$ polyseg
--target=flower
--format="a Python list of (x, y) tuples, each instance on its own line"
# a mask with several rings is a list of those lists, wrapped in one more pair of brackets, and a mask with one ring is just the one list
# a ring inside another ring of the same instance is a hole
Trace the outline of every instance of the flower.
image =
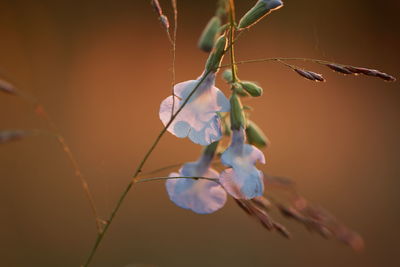
[[(174, 108), (174, 114), (183, 104), (200, 81), (204, 79), (181, 111), (173, 121), (167, 130), (176, 136), (182, 138), (187, 137), (195, 143), (205, 146), (217, 141), (222, 138), (221, 122), (217, 112), (228, 112), (231, 108), (228, 100), (220, 90), (214, 86), (215, 82), (215, 72), (210, 72), (205, 78), (203, 73), (197, 80), (191, 80), (179, 83), (174, 86), (175, 101)], [(173, 96), (168, 96), (161, 104), (159, 114), (161, 120), (165, 126), (170, 122), (173, 103)]]
[[(210, 180), (200, 179), (192, 179), (178, 178), (176, 179), (169, 179), (166, 183), (167, 192), (171, 200), (179, 207), (191, 210), (196, 213), (203, 214), (207, 214), (212, 213), (223, 207), (227, 199), (227, 195), (223, 187), (216, 182)], [(209, 166), (215, 152), (209, 153), (206, 151), (198, 161), (184, 164), (178, 173), (170, 173), (170, 177), (197, 177), (218, 178), (220, 174)]]
[(264, 187), (263, 180), (263, 173), (254, 166), (257, 161), (259, 161), (265, 165), (265, 158), (262, 152), (254, 146), (245, 143), (245, 132), (243, 128), (238, 129), (233, 129), (232, 134), (232, 140), (228, 149), (224, 151), (221, 157), (221, 162), (225, 165), (231, 167), (221, 172), (219, 181), (226, 191), (235, 198), (240, 199), (251, 199), (258, 196), (262, 196)]

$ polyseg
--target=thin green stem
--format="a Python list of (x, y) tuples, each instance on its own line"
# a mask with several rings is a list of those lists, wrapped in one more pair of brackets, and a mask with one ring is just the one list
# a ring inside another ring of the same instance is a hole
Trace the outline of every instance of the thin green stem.
[[(20, 96), (27, 103), (31, 105), (34, 109), (35, 114), (46, 122), (50, 128), (52, 132), (46, 132), (55, 137), (62, 149), (65, 153), (70, 163), (74, 170), (75, 176), (80, 180), (82, 188), (85, 194), (90, 206), (90, 208), (94, 217), (98, 234), (102, 231), (103, 222), (98, 213), (94, 200), (93, 196), (90, 190), (86, 179), (81, 170), (79, 165), (65, 139), (59, 131), (57, 126), (52, 119), (41, 103), (32, 95), (20, 90), (15, 88), (16, 95)], [(42, 134), (46, 131), (40, 131)], [(36, 131), (38, 133), (40, 132)]]
[(172, 116), (170, 120), (161, 131), (144, 156), (142, 160), (137, 167), (133, 175), (131, 180), (125, 189), (120, 197), (107, 222), (102, 232), (98, 234), (94, 245), (87, 259), (85, 264), (83, 265), (84, 267), (89, 266), (98, 248), (109, 228), (120, 208), (130, 190), (137, 180), (138, 175), (141, 173), (143, 167), (154, 150), (169, 127), (188, 102), (193, 95), (206, 78), (210, 72), (214, 70), (210, 70), (205, 73), (191, 92), (174, 115)]
[(176, 77), (175, 65), (176, 61), (176, 45), (177, 33), (178, 21), (178, 17), (177, 0), (171, 0), (172, 8), (173, 6), (174, 16), (174, 28), (172, 42), (172, 81), (171, 88), (172, 101), (171, 114), (171, 118), (172, 118), (175, 107), (175, 103), (176, 101), (175, 97), (174, 88)]
[(90, 190), (86, 179), (83, 174), (79, 165), (65, 139), (60, 133), (56, 125), (51, 118), (43, 106), (38, 104), (35, 110), (37, 115), (45, 120), (55, 134), (55, 136), (62, 149), (65, 153), (70, 163), (74, 170), (76, 176), (80, 179), (81, 185), (90, 205), (92, 213), (95, 218), (98, 235), (102, 232), (103, 221), (98, 214), (98, 212), (94, 200), (93, 196)]
[(185, 176), (177, 176), (175, 177), (154, 177), (141, 179), (136, 181), (136, 183), (146, 182), (157, 181), (163, 180), (178, 179), (194, 179), (194, 180), (198, 179), (207, 180), (211, 181), (218, 182), (218, 179), (216, 178), (203, 177)]
[(230, 35), (229, 39), (230, 43), (230, 57), (232, 73), (232, 81), (234, 84), (237, 80), (237, 68), (235, 62), (234, 46), (234, 42), (235, 38), (234, 39), (235, 29), (235, 9), (234, 0), (229, 0), (229, 8), (230, 28)]
[[(137, 178), (142, 171), (143, 167), (154, 150), (169, 127), (178, 115), (186, 105), (198, 88), (209, 74), (214, 71), (214, 72), (217, 70), (208, 70), (201, 78), (198, 83), (185, 100), (176, 112), (171, 118), (170, 120), (161, 131), (144, 156), (142, 160), (137, 167), (133, 175), (131, 180), (121, 195), (106, 224), (102, 232), (98, 234), (94, 245), (84, 265), (82, 266), (86, 267), (90, 264), (97, 250), (109, 228), (119, 210), (127, 195), (131, 189), (134, 184), (138, 181)], [(233, 45), (232, 41), (224, 52), (224, 55)]]
[[(277, 62), (282, 63), (285, 61), (300, 61), (311, 62), (321, 64), (335, 64), (335, 62), (328, 61), (316, 59), (308, 58), (295, 58), (297, 57), (290, 58), (276, 57), (274, 58), (266, 58), (249, 60), (239, 61), (235, 62), (235, 65), (247, 64), (248, 63), (253, 63), (268, 62), (273, 61)], [(224, 64), (226, 65), (222, 65), (218, 68), (221, 68), (231, 66), (231, 64)]]
[(177, 163), (175, 164), (169, 165), (159, 168), (146, 172), (141, 174), (142, 178), (144, 176), (147, 176), (155, 174), (163, 171), (170, 170), (170, 169), (178, 167), (184, 164), (184, 162), (179, 162), (181, 163)]

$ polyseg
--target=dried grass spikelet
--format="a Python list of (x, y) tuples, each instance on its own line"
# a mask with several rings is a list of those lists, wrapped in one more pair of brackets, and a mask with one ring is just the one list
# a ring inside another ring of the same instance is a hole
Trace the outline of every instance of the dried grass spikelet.
[(0, 131), (0, 144), (2, 144), (14, 141), (18, 141), (20, 140), (29, 134), (29, 132), (21, 130), (4, 130)]
[(16, 95), (17, 93), (17, 92), (14, 86), (10, 83), (4, 80), (0, 79), (0, 91), (1, 91), (8, 94)]
[(235, 199), (236, 203), (250, 216), (258, 220), (261, 224), (265, 228), (270, 231), (276, 231), (283, 236), (287, 238), (291, 237), (289, 232), (284, 226), (277, 222), (272, 219), (263, 206), (266, 203), (265, 200), (259, 199), (264, 197), (259, 197), (251, 200)]
[(330, 64), (325, 64), (325, 66), (326, 66), (334, 71), (344, 74), (354, 74), (353, 72), (348, 69), (344, 66), (338, 65), (339, 64), (328, 63)]
[(343, 224), (327, 211), (315, 204), (311, 203), (298, 193), (293, 182), (285, 178), (271, 176), (264, 174), (266, 187), (269, 189), (267, 198), (280, 212), (284, 216), (300, 223), (304, 225), (309, 231), (318, 233), (325, 238), (334, 238), (343, 243), (349, 246), (356, 251), (361, 251), (364, 247), (364, 241), (360, 235)]
[(301, 76), (309, 80), (319, 82), (324, 82), (325, 80), (322, 75), (314, 72), (302, 69), (297, 68), (293, 68), (293, 70)]
[(158, 0), (151, 0), (151, 4), (156, 13), (157, 13), (160, 17), (163, 13), (162, 9)]
[(340, 73), (345, 74), (351, 74), (355, 75), (362, 74), (367, 76), (376, 77), (384, 80), (390, 82), (395, 82), (396, 78), (386, 73), (382, 72), (378, 70), (365, 68), (361, 67), (348, 66), (332, 63), (327, 63), (329, 64), (324, 64), (324, 65), (333, 70)]
[(163, 14), (163, 11), (160, 4), (158, 0), (151, 0), (151, 4), (154, 10), (157, 14), (162, 25), (167, 32), (169, 31), (170, 24), (169, 23), (168, 17)]

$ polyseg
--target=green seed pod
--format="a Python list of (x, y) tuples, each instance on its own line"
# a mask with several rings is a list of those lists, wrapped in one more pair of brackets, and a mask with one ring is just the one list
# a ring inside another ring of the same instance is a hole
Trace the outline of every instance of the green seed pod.
[(233, 89), (239, 96), (243, 97), (247, 97), (248, 95), (249, 94), (245, 91), (240, 83), (234, 83), (233, 85)]
[(219, 29), (221, 25), (221, 21), (219, 17), (215, 16), (209, 20), (209, 21), (202, 33), (199, 40), (198, 45), (200, 49), (206, 52), (210, 52), (213, 48), (216, 37), (219, 31)]
[(243, 108), (240, 100), (236, 93), (233, 93), (230, 99), (231, 109), (230, 113), (231, 127), (232, 130), (239, 130), (240, 128), (244, 128), (246, 124), (245, 121), (245, 116), (243, 112)]
[(223, 57), (224, 53), (227, 43), (227, 39), (224, 34), (223, 36), (219, 37), (215, 43), (214, 48), (209, 57), (206, 64), (206, 71), (218, 72), (217, 71)]
[(254, 122), (250, 121), (248, 121), (248, 125), (246, 129), (246, 133), (248, 142), (249, 143), (257, 147), (261, 148), (265, 147), (269, 144), (269, 140), (268, 139), (263, 132)]
[(277, 9), (283, 6), (283, 4), (281, 0), (259, 0), (241, 19), (239, 22), (238, 28), (241, 29), (248, 28), (252, 26), (272, 11)]
[(255, 97), (261, 96), (263, 93), (263, 89), (259, 86), (253, 82), (247, 81), (242, 81), (240, 83), (243, 89), (252, 96)]

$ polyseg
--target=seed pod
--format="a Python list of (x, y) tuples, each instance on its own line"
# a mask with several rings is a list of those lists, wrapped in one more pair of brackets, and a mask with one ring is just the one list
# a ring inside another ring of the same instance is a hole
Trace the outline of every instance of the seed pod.
[(238, 28), (241, 29), (248, 28), (252, 26), (272, 11), (278, 9), (283, 6), (283, 2), (280, 0), (259, 0), (241, 19), (239, 22)]
[(210, 19), (210, 20), (204, 29), (199, 40), (198, 45), (200, 49), (206, 52), (210, 52), (213, 48), (216, 37), (219, 31), (219, 29), (221, 25), (221, 21), (219, 17), (215, 16)]
[(236, 93), (233, 93), (230, 99), (231, 109), (230, 113), (231, 127), (232, 130), (239, 130), (240, 128), (244, 128), (245, 124), (245, 117), (243, 112), (243, 108), (240, 100)]
[(249, 121), (246, 129), (246, 133), (248, 142), (249, 143), (257, 147), (261, 148), (265, 147), (270, 143), (268, 139), (263, 132), (254, 122), (250, 121)]
[(320, 82), (326, 81), (325, 80), (322, 75), (314, 72), (300, 69), (294, 68), (294, 71), (300, 75), (301, 76), (309, 80)]
[(220, 37), (219, 37), (215, 43), (214, 48), (209, 57), (206, 63), (206, 71), (210, 71), (210, 70), (215, 73), (217, 71), (223, 57), (224, 53), (227, 43), (227, 39), (224, 34)]
[(8, 94), (13, 94), (15, 95), (17, 93), (15, 87), (10, 83), (6, 81), (0, 79), (0, 91), (1, 91)]
[(254, 83), (249, 81), (242, 81), (240, 83), (244, 90), (252, 96), (255, 97), (261, 96), (263, 93), (263, 89), (261, 87)]

